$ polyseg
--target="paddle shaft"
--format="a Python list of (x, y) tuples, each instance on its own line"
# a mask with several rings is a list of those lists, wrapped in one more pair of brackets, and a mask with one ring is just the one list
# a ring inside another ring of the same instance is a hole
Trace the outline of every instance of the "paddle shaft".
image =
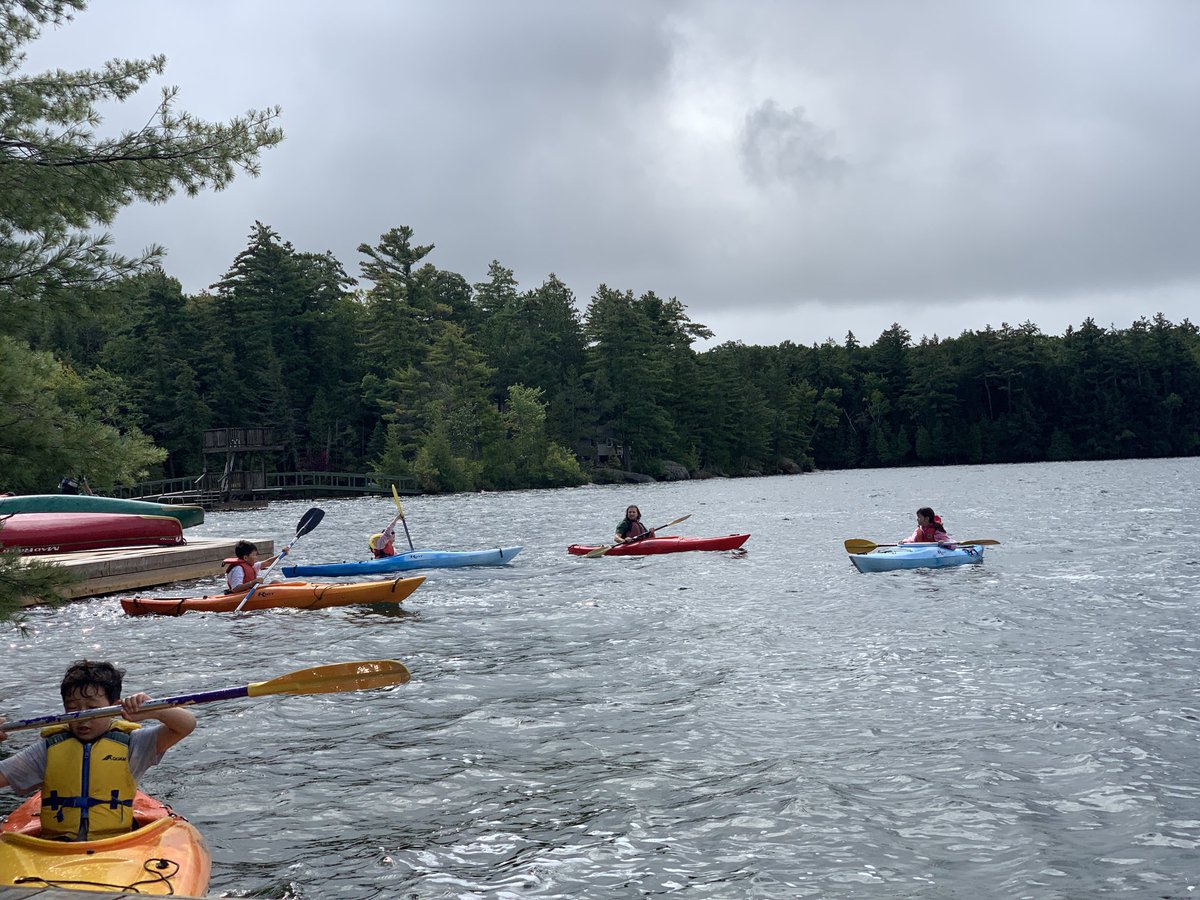
[(415, 550), (403, 511), (396, 486), (393, 484), (391, 486), (395, 504), (398, 512), (398, 517), (402, 524), (410, 547), (410, 551)]
[[(69, 713), (54, 714), (33, 718), (10, 724), (0, 725), (0, 729), (10, 732), (43, 727), (76, 721), (121, 715), (123, 708), (120, 704), (106, 707)], [(155, 700), (142, 705), (139, 712), (147, 712), (162, 709), (243, 697), (248, 696), (248, 686), (218, 690)]]
[(290, 551), (291, 547), (304, 535), (317, 526), (324, 516), (324, 511), (318, 508), (312, 508), (303, 515), (298, 523), (295, 537), (285, 546), (265, 572), (261, 576), (261, 581), (250, 588), (234, 610), (235, 615), (239, 613), (259, 587), (267, 582), (271, 573)]
[(947, 544), (953, 544), (957, 546), (984, 545), (992, 546), (1001, 544), (998, 540), (990, 539), (980, 539), (956, 541), (952, 540), (943, 542), (878, 543), (863, 539), (849, 539), (844, 542), (846, 552), (853, 554), (859, 554), (868, 553), (877, 548), (882, 547), (911, 546), (925, 546)]
[[(189, 694), (149, 701), (141, 706), (140, 712), (246, 697), (288, 693), (293, 694), (329, 693), (387, 686), (408, 681), (410, 672), (401, 663), (389, 660), (374, 660), (365, 662), (335, 664), (297, 671), (265, 682), (258, 682), (236, 687)], [(120, 715), (124, 709), (120, 704), (96, 709), (48, 715), (0, 725), (0, 730), (12, 732), (89, 719)]]

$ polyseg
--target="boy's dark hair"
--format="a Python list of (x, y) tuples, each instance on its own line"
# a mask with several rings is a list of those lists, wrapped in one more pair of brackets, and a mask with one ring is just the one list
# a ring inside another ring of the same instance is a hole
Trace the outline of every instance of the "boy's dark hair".
[(87, 660), (79, 660), (71, 664), (66, 672), (60, 688), (62, 698), (65, 702), (69, 695), (91, 688), (98, 687), (103, 691), (107, 700), (113, 704), (120, 701), (124, 671), (107, 662), (95, 662)]
[(257, 550), (256, 545), (252, 542), (245, 540), (240, 540), (235, 545), (235, 556), (240, 559), (248, 554)]

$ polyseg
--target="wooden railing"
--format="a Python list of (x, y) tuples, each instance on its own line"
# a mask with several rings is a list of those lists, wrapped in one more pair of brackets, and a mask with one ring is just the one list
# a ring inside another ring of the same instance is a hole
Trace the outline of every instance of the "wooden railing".
[(232, 472), (228, 480), (220, 473), (207, 472), (197, 476), (149, 481), (113, 488), (111, 496), (141, 499), (150, 499), (166, 503), (205, 504), (230, 499), (276, 499), (311, 496), (317, 494), (328, 496), (351, 496), (359, 494), (390, 494), (393, 483), (401, 494), (417, 494), (418, 490), (416, 479), (410, 476), (333, 472)]

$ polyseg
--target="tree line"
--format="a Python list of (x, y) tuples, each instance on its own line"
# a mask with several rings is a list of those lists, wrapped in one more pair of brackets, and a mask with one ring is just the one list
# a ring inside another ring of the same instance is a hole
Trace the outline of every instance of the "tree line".
[(412, 228), (402, 225), (359, 247), (358, 281), (331, 254), (299, 251), (268, 226), (256, 222), (245, 248), (210, 290), (191, 295), (160, 269), (73, 291), (72, 314), (28, 317), (16, 335), (86, 393), (92, 414), (125, 435), (145, 435), (144, 447), (162, 448), (161, 476), (195, 475), (202, 470), (202, 433), (206, 428), (273, 424), (287, 449), (280, 468), (412, 474), (428, 492), (575, 485), (594, 474), (574, 454), (611, 440), (634, 471), (659, 478), (673, 470), (734, 476), (830, 468), (1170, 456), (1200, 453), (1200, 405), (1186, 400), (1200, 394), (1200, 334), (1192, 323), (1140, 318), (1125, 329), (1101, 327), (1090, 319), (1058, 336), (1044, 335), (1034, 323), (914, 340), (896, 323), (866, 346), (849, 333), (843, 343), (694, 346), (714, 335), (677, 300), (600, 285), (583, 306), (556, 275), (526, 289), (496, 260), (479, 284), (432, 264), (434, 244), (417, 244)]

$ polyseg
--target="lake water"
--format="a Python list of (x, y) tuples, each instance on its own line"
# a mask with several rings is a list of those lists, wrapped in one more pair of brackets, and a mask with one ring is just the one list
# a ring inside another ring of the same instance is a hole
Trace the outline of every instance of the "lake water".
[[(401, 607), (127, 619), (111, 597), (28, 611), (22, 628), (0, 624), (0, 699), (10, 720), (56, 711), (64, 665), (78, 656), (116, 660), (127, 668), (126, 688), (163, 696), (244, 684), (314, 665), (368, 658), (399, 658), (413, 671), (411, 683), (381, 692), (236, 701), (196, 707), (200, 727), (142, 781), (200, 828), (214, 851), (213, 895), (284, 898), (627, 897), (681, 893), (686, 897), (1173, 898), (1200, 896), (1200, 499), (1200, 459), (825, 472), (787, 477), (405, 499), (405, 513), (417, 548), (468, 550), (520, 543), (526, 550), (506, 569), (429, 570), (427, 582)], [(841, 548), (845, 537), (892, 541), (909, 535), (916, 506), (934, 506), (955, 537), (1000, 539), (978, 567), (859, 575)], [(607, 539), (628, 503), (638, 502), (651, 526), (691, 513), (672, 533), (702, 536), (751, 531), (746, 554), (696, 553), (660, 557), (583, 559), (566, 555), (566, 544)], [(325, 520), (294, 547), (296, 563), (363, 558), (366, 537), (395, 511), (389, 499), (324, 500)], [(309, 502), (282, 502), (262, 511), (212, 514), (193, 534), (289, 539)], [(211, 594), (219, 579), (191, 585)], [(0, 813), (18, 802), (3, 791)]]

